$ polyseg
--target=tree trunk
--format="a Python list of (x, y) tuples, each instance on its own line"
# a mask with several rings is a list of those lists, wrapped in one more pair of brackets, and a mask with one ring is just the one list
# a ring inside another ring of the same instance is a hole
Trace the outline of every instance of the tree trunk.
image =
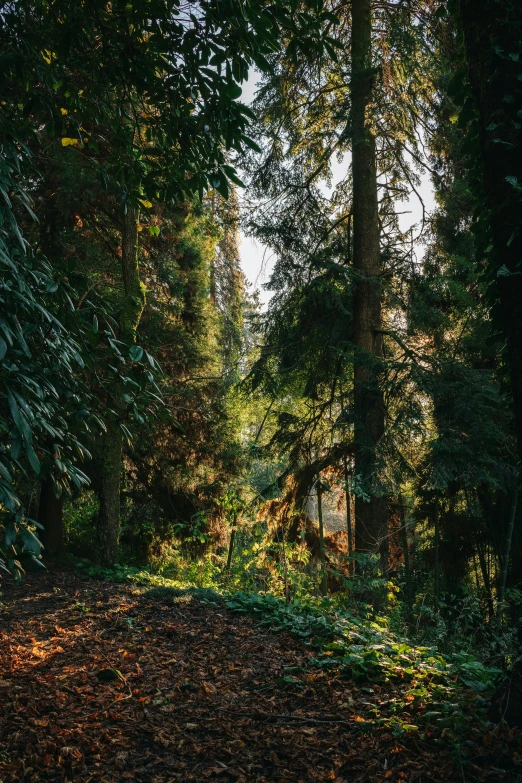
[(99, 499), (100, 503), (99, 514), (100, 552), (101, 564), (106, 567), (111, 567), (117, 562), (118, 556), (120, 525), (120, 484), (122, 464), (122, 449), (123, 437), (118, 420), (111, 418), (106, 424), (107, 430), (102, 439), (102, 445), (99, 458)]
[(364, 552), (378, 552), (385, 537), (386, 517), (386, 500), (380, 496), (376, 474), (377, 467), (376, 447), (384, 432), (385, 414), (383, 398), (378, 381), (382, 352), (381, 315), (382, 288), (377, 185), (376, 145), (369, 115), (375, 74), (371, 66), (371, 39), (372, 25), (370, 0), (352, 0), (352, 61), (351, 84), (352, 114), (353, 230), (353, 247), (354, 289), (353, 312), (354, 372), (354, 407), (355, 473), (371, 502), (365, 502), (360, 496), (356, 496), (355, 509), (355, 549)]
[(498, 601), (498, 612), (502, 611), (502, 604), (504, 600), (508, 574), (512, 540), (518, 499), (518, 490), (514, 490), (513, 494), (506, 538), (505, 547)]
[(522, 167), (520, 117), (516, 115), (520, 105), (510, 93), (517, 91), (519, 68), (518, 58), (519, 44), (522, 34), (522, 16), (517, 3), (503, 0), (460, 0), (460, 9), (470, 84), (479, 114), (484, 190), (487, 206), (491, 211), (490, 221), (497, 286), (507, 344), (516, 427), (519, 451), (522, 458), (522, 272), (520, 265), (522, 250), (521, 200), (518, 188), (522, 179)]
[(318, 516), (319, 528), (320, 550), (321, 572), (321, 595), (326, 596), (328, 591), (327, 584), (326, 561), (324, 535), (324, 529), (322, 507), (322, 491), (321, 480), (319, 476), (317, 483), (317, 496)]
[(346, 518), (348, 541), (348, 571), (351, 576), (353, 568), (352, 570), (353, 542), (352, 523), (351, 512), (351, 501), (349, 489), (349, 480), (347, 460), (345, 455), (344, 460), (345, 497), (346, 507)]
[[(123, 436), (119, 421), (126, 410), (121, 398), (123, 391), (122, 385), (117, 383), (113, 391), (112, 415), (107, 422), (107, 431), (103, 438), (100, 451), (99, 492), (100, 507), (99, 516), (99, 527), (101, 542), (101, 563), (107, 567), (113, 566), (117, 562), (120, 530), (120, 483), (121, 479)], [(122, 232), (122, 272), (124, 288), (124, 295), (119, 318), (119, 339), (127, 345), (135, 344), (137, 330), (145, 304), (145, 285), (140, 281), (138, 251), (138, 209), (129, 206), (123, 221)]]
[(440, 564), (439, 559), (440, 539), (440, 535), (439, 512), (436, 508), (433, 513), (434, 531), (434, 537), (435, 559), (434, 570), (435, 584), (434, 588), (435, 594), (435, 607), (438, 608), (440, 595)]
[(230, 574), (231, 567), (232, 563), (235, 539), (236, 531), (236, 527), (237, 523), (234, 517), (230, 536), (228, 554), (227, 559), (226, 570), (227, 574)]
[(37, 520), (43, 527), (40, 536), (44, 549), (44, 554), (53, 555), (58, 555), (63, 553), (65, 546), (65, 533), (63, 515), (63, 494), (59, 497), (55, 494), (54, 485), (51, 479), (48, 478), (41, 483), (40, 497)]
[(403, 551), (405, 573), (406, 591), (406, 599), (408, 607), (411, 610), (413, 603), (410, 562), (409, 557), (409, 551), (407, 530), (406, 521), (406, 516), (403, 498), (401, 494), (399, 494), (398, 500), (401, 537), (401, 543)]
[(492, 592), (487, 565), (482, 544), (479, 539), (478, 533), (475, 538), (476, 550), (478, 555), (479, 563), (487, 599), (488, 613), (491, 618), (494, 613)]

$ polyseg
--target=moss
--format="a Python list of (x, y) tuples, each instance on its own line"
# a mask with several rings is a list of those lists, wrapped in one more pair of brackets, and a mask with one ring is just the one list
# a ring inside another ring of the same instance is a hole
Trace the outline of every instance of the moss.
[(146, 302), (146, 287), (144, 283), (139, 280), (138, 287), (139, 291), (125, 296), (122, 302), (120, 313), (120, 334), (122, 339), (130, 343), (135, 343), (137, 331)]
[(187, 590), (178, 588), (159, 586), (160, 587), (155, 587), (145, 592), (144, 596), (152, 600), (168, 603), (181, 596), (186, 595)]
[(209, 588), (192, 587), (185, 589), (163, 586), (159, 586), (151, 589), (144, 593), (144, 597), (160, 602), (169, 603), (181, 597), (188, 596), (201, 601), (216, 603), (223, 603), (223, 598), (215, 591)]

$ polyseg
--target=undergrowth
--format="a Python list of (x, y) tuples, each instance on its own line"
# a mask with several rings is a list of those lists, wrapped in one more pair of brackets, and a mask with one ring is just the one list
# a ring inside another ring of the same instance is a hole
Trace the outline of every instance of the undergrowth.
[[(341, 599), (307, 596), (291, 603), (271, 594), (249, 593), (232, 589), (225, 582), (220, 585), (213, 580), (208, 584), (189, 583), (179, 578), (173, 579), (137, 568), (119, 566), (111, 570), (103, 570), (84, 561), (79, 564), (81, 572), (89, 576), (128, 582), (148, 589), (144, 591), (149, 599), (171, 602), (186, 594), (204, 603), (225, 605), (228, 610), (253, 617), (260, 624), (274, 631), (288, 631), (313, 650), (311, 665), (329, 672), (340, 679), (357, 681), (362, 687), (366, 682), (399, 685), (400, 697), (387, 702), (386, 717), (376, 715), (371, 718), (374, 723), (388, 725), (396, 736), (405, 732), (424, 731), (431, 725), (445, 728), (458, 735), (464, 731), (470, 714), (476, 719), (483, 713), (488, 697), (504, 675), (500, 668), (485, 665), (469, 652), (459, 652), (444, 655), (434, 646), (416, 644), (391, 629), (388, 618), (375, 613), (369, 606), (362, 603), (349, 607), (343, 606)], [(401, 711), (412, 706), (422, 706), (418, 726), (401, 720)], [(295, 677), (289, 671), (286, 675), (289, 685)]]

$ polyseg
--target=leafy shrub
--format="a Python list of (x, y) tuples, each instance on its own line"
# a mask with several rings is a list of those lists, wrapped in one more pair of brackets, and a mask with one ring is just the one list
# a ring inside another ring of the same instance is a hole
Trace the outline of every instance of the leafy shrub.
[(434, 646), (417, 646), (393, 633), (389, 628), (386, 619), (379, 617), (359, 616), (347, 610), (343, 610), (327, 599), (314, 603), (289, 605), (270, 595), (263, 596), (238, 593), (233, 595), (227, 603), (227, 607), (234, 612), (251, 614), (258, 617), (260, 622), (276, 631), (284, 629), (303, 639), (318, 652), (314, 662), (321, 668), (337, 667), (342, 675), (358, 680), (387, 681), (393, 680), (423, 683), (428, 695), (444, 683), (449, 684), (457, 675), (462, 683), (478, 692), (492, 690), (502, 673), (500, 669), (486, 666), (467, 653), (444, 657)]
[(83, 557), (96, 558), (98, 551), (98, 545), (96, 525), (99, 509), (99, 502), (93, 490), (85, 490), (79, 495), (66, 502), (64, 510), (64, 523), (66, 535), (68, 542), (68, 551), (75, 555)]

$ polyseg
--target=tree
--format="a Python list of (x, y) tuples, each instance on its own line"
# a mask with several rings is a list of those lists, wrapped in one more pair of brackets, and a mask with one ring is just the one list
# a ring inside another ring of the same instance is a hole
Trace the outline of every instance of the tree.
[(522, 158), (520, 150), (520, 109), (522, 105), (521, 60), (522, 20), (517, 2), (481, 1), (460, 0), (459, 5), (470, 84), (479, 115), (479, 129), (478, 133), (482, 167), (482, 186), (479, 192), (480, 203), (486, 206), (477, 222), (477, 232), (490, 230), (493, 247), (490, 257), (490, 277), (496, 280), (498, 295), (507, 342), (511, 383), (519, 450), (522, 458), (522, 251), (521, 207), (522, 203)]
[[(123, 548), (127, 556), (140, 557), (159, 552), (175, 535), (191, 553), (200, 552), (220, 538), (221, 527), (217, 518), (214, 501), (245, 467), (244, 455), (239, 441), (242, 413), (238, 410), (223, 340), (228, 315), (210, 294), (222, 228), (212, 208), (212, 196), (200, 203), (196, 196), (193, 202), (176, 208), (159, 207), (154, 218), (157, 233), (142, 232), (143, 263), (148, 282), (148, 299), (140, 326), (140, 345), (147, 353), (156, 357), (163, 371), (158, 384), (171, 417), (169, 421), (151, 422), (147, 429), (129, 423), (129, 427), (139, 435), (124, 447), (126, 474), (122, 487)], [(224, 281), (219, 279), (220, 292)]]
[[(117, 415), (107, 419), (106, 429), (99, 452), (99, 496), (100, 502), (99, 527), (102, 540), (101, 545), (102, 563), (109, 566), (114, 564), (118, 559), (120, 512), (120, 482), (122, 462), (123, 433)], [(130, 346), (131, 359), (136, 340), (137, 332), (145, 304), (145, 285), (141, 282), (139, 266), (138, 245), (138, 209), (129, 206), (123, 220), (121, 236), (121, 254), (124, 295), (120, 308), (118, 337), (125, 346)], [(121, 410), (125, 411), (127, 395), (123, 384), (118, 383), (112, 392), (115, 400), (116, 415)]]
[[(40, 109), (52, 92), (48, 63), (32, 45), (32, 30), (19, 25), (16, 9), (8, 7), (2, 11), (2, 48), (6, 61), (1, 75), (3, 99), (0, 108), (0, 188), (2, 192), (0, 211), (0, 262), (2, 266), (0, 362), (1, 389), (0, 394), (0, 499), (5, 536), (1, 551), (9, 568), (19, 577), (21, 570), (15, 545), (20, 536), (27, 552), (38, 558), (41, 549), (32, 519), (27, 521), (22, 502), (22, 489), (25, 476), (40, 474), (44, 462), (52, 467), (51, 477), (61, 492), (71, 480), (78, 488), (88, 481), (78, 464), (89, 455), (77, 438), (77, 430), (87, 431), (91, 400), (87, 390), (76, 373), (84, 365), (78, 336), (69, 332), (62, 319), (70, 307), (69, 291), (56, 280), (54, 271), (38, 251), (32, 249), (22, 233), (21, 221), (25, 214), (31, 222), (35, 221), (30, 190), (33, 160), (26, 143), (35, 131), (27, 113)], [(28, 87), (35, 78), (40, 83), (40, 92), (34, 95)]]
[(382, 268), (377, 190), (377, 171), (376, 148), (371, 107), (376, 71), (372, 64), (372, 15), (371, 0), (352, 0), (351, 52), (351, 113), (353, 190), (352, 194), (354, 295), (353, 304), (354, 386), (354, 470), (372, 501), (368, 502), (360, 495), (356, 496), (355, 509), (356, 550), (378, 552), (386, 531), (386, 504), (376, 476), (377, 457), (376, 450), (385, 430), (385, 410), (382, 392), (379, 387), (380, 363), (382, 356)]
[[(368, 3), (353, 3), (351, 15), (345, 8), (338, 9), (337, 26), (331, 18), (321, 58), (300, 57), (297, 63), (276, 55), (274, 73), (266, 78), (254, 107), (262, 115), (258, 140), (264, 147), (263, 163), (251, 162), (251, 183), (260, 202), (252, 207), (250, 230), (278, 255), (270, 286), (275, 293), (266, 323), (267, 356), (279, 349), (285, 357), (293, 351), (311, 370), (303, 397), (316, 395), (315, 417), (328, 419), (334, 409), (344, 423), (345, 455), (355, 453), (358, 494), (356, 516), (360, 521), (356, 546), (374, 553), (385, 539), (387, 479), (383, 455), (393, 449), (393, 432), (386, 428), (385, 401), (389, 400), (390, 377), (383, 353), (394, 355), (395, 330), (386, 328), (403, 317), (403, 285), (413, 261), (409, 242), (400, 230), (395, 203), (417, 189), (416, 161), (423, 158), (417, 134), (418, 118), (430, 102), (432, 57), (410, 7), (371, 8)], [(305, 352), (294, 337), (314, 330), (320, 328), (320, 340), (311, 339)], [(274, 324), (286, 322), (292, 326), (276, 337)], [(317, 371), (326, 355), (332, 360), (324, 373)], [(304, 371), (305, 364), (294, 359), (296, 376)], [(331, 324), (335, 301), (343, 306)], [(342, 384), (342, 403), (337, 396)], [(293, 368), (290, 357), (285, 367)]]
[[(396, 334), (405, 348), (403, 356), (397, 355), (396, 421), (402, 421), (403, 429), (395, 431), (399, 449), (410, 458), (397, 465), (411, 510), (410, 520), (415, 521), (419, 542), (408, 558), (428, 584), (434, 567), (438, 578), (430, 585), (441, 600), (444, 593), (457, 594), (468, 586), (474, 572), (475, 590), (492, 616), (509, 506), (516, 469), (514, 427), (503, 377), (502, 334), (492, 333), (484, 248), (472, 230), (476, 198), (472, 185), (477, 154), (475, 139), (476, 115), (469, 101), (469, 90), (462, 67), (464, 52), (452, 17), (439, 15), (434, 38), (437, 64), (434, 73), (435, 99), (432, 106), (427, 143), (437, 205), (431, 216), (426, 250), (421, 266), (412, 270), (408, 280), (407, 328)], [(418, 445), (413, 447), (413, 434), (416, 430)], [(458, 73), (458, 92), (454, 87)]]
[(221, 331), (222, 348), (225, 372), (231, 382), (237, 381), (241, 373), (241, 361), (243, 318), (243, 311), (246, 283), (241, 267), (239, 252), (239, 227), (240, 213), (236, 189), (232, 187), (228, 200), (220, 199), (217, 194), (212, 197), (214, 215), (221, 230), (221, 236), (217, 245), (212, 267), (211, 294), (221, 315), (222, 326)]
[[(3, 117), (28, 118), (16, 142), (23, 144), (47, 134), (64, 147), (77, 149), (97, 166), (102, 181), (121, 206), (125, 228), (123, 270), (127, 292), (126, 306), (120, 325), (123, 341), (131, 339), (126, 348), (131, 351), (144, 300), (136, 265), (136, 215), (140, 206), (148, 210), (154, 201), (180, 201), (196, 192), (201, 196), (210, 184), (227, 197), (229, 180), (238, 179), (226, 162), (224, 150), (251, 144), (245, 133), (251, 113), (237, 101), (250, 64), (266, 67), (266, 55), (277, 49), (280, 26), (301, 40), (314, 42), (320, 30), (321, 8), (315, 6), (300, 16), (290, 14), (283, 2), (262, 9), (255, 3), (246, 15), (244, 6), (237, 2), (201, 4), (196, 10), (171, 2), (95, 3), (89, 6), (72, 6), (68, 3), (42, 4), (28, 0), (2, 11), (3, 35), (8, 47)], [(115, 561), (118, 520), (116, 515), (121, 436), (109, 431), (106, 457), (102, 519), (107, 533), (106, 563)], [(25, 438), (33, 466), (38, 462), (32, 444)], [(122, 404), (116, 393), (116, 408)], [(9, 501), (14, 512), (16, 500)]]

